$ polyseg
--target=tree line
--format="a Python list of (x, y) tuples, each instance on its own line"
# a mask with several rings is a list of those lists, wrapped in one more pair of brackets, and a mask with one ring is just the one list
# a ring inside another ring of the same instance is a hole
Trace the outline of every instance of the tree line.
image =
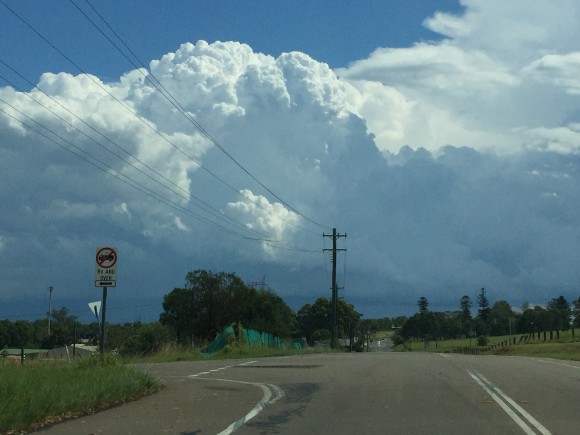
[(561, 331), (566, 331), (580, 326), (580, 297), (570, 303), (562, 296), (553, 298), (546, 303), (545, 307), (537, 305), (532, 307), (527, 303), (522, 307), (522, 312), (513, 310), (510, 304), (504, 300), (500, 300), (491, 305), (483, 287), (476, 296), (477, 312), (476, 317), (472, 316), (473, 302), (467, 294), (461, 297), (456, 311), (436, 312), (429, 311), (429, 303), (426, 297), (422, 296), (417, 302), (418, 312), (406, 320), (400, 329), (398, 340), (417, 339), (445, 339), (465, 337), (475, 337), (498, 336), (513, 334), (543, 334), (545, 340), (548, 334), (551, 340), (555, 333), (558, 339)]
[[(330, 341), (332, 302), (326, 298), (319, 298), (312, 304), (306, 304), (296, 313), (273, 290), (257, 289), (247, 284), (234, 273), (216, 272), (205, 270), (195, 270), (186, 275), (184, 287), (175, 288), (164, 296), (159, 321), (146, 324), (139, 322), (120, 324), (107, 324), (107, 347), (126, 354), (141, 354), (155, 352), (168, 343), (177, 343), (182, 345), (202, 347), (210, 342), (226, 327), (232, 324), (238, 324), (246, 328), (270, 333), (281, 338), (304, 337), (312, 344), (316, 341)], [(13, 322), (6, 320), (0, 321), (0, 350), (6, 348), (37, 348), (50, 349), (70, 344), (82, 338), (92, 344), (97, 344), (100, 330), (97, 322), (86, 324), (79, 323), (76, 316), (71, 316), (66, 306), (52, 312), (50, 334), (48, 334), (48, 318), (31, 322), (20, 320)], [(360, 315), (353, 306), (340, 299), (338, 304), (339, 314), (339, 337), (351, 337), (360, 332)]]
[[(332, 304), (329, 298), (321, 297), (312, 303), (306, 304), (295, 313), (273, 290), (255, 289), (233, 273), (194, 270), (186, 275), (184, 287), (174, 289), (163, 297), (163, 310), (158, 321), (146, 324), (139, 322), (107, 325), (107, 347), (126, 354), (154, 353), (169, 343), (201, 347), (210, 342), (227, 326), (234, 324), (272, 334), (281, 338), (304, 337), (311, 344), (330, 341), (331, 334)], [(460, 298), (457, 311), (430, 312), (427, 297), (421, 297), (417, 302), (418, 312), (410, 317), (401, 316), (392, 318), (364, 319), (354, 306), (343, 299), (338, 299), (338, 334), (340, 338), (364, 337), (369, 333), (394, 328), (397, 332), (395, 340), (452, 338), (506, 335), (512, 333), (553, 335), (580, 325), (580, 297), (570, 303), (562, 296), (551, 299), (543, 306), (524, 306), (521, 311), (514, 311), (508, 302), (503, 300), (490, 304), (485, 289), (481, 289), (476, 298), (477, 315), (471, 316), (474, 304), (468, 294)], [(25, 347), (50, 349), (70, 344), (82, 338), (92, 344), (97, 344), (100, 330), (98, 323), (82, 324), (64, 307), (52, 312), (50, 334), (48, 334), (48, 318), (32, 322), (0, 320), (0, 349)]]

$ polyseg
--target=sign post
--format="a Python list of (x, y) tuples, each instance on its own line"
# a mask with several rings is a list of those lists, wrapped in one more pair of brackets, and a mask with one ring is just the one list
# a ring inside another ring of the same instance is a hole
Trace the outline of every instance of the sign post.
[(105, 349), (106, 331), (105, 327), (106, 323), (106, 311), (107, 293), (108, 287), (116, 287), (117, 263), (117, 248), (103, 247), (101, 248), (97, 248), (96, 253), (95, 286), (103, 288), (103, 292), (101, 312), (101, 320), (102, 324), (101, 329), (100, 352), (104, 356)]

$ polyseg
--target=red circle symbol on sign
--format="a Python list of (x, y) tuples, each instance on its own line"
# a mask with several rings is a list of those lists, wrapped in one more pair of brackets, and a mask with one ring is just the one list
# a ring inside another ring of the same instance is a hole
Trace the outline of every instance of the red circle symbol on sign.
[(107, 269), (115, 266), (117, 259), (117, 254), (113, 248), (102, 248), (97, 252), (96, 259), (97, 265), (102, 268)]

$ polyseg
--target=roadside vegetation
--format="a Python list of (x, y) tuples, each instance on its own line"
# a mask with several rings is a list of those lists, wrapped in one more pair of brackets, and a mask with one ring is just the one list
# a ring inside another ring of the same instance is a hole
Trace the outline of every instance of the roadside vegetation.
[(154, 354), (138, 357), (122, 358), (113, 354), (106, 355), (104, 359), (99, 355), (69, 363), (62, 361), (47, 361), (43, 360), (27, 361), (21, 365), (7, 359), (0, 359), (0, 434), (5, 434), (33, 430), (79, 416), (90, 414), (152, 394), (162, 389), (163, 385), (148, 374), (131, 367), (131, 363), (155, 363), (181, 361), (216, 360), (294, 355), (301, 355), (333, 351), (327, 348), (293, 349), (289, 348), (253, 347), (237, 343), (230, 343), (221, 350), (211, 355), (205, 355), (197, 350), (191, 350), (179, 345), (168, 345)]
[(477, 295), (477, 315), (472, 317), (472, 302), (468, 294), (460, 298), (457, 311), (436, 312), (429, 310), (428, 298), (422, 297), (417, 301), (418, 312), (399, 324), (392, 338), (396, 350), (451, 352), (495, 353), (521, 355), (541, 355), (554, 358), (580, 359), (579, 350), (580, 337), (576, 337), (576, 329), (580, 327), (580, 297), (570, 303), (562, 296), (550, 299), (544, 306), (525, 304), (518, 310), (514, 310), (507, 301), (501, 300), (491, 304), (483, 287)]
[(477, 350), (478, 355), (505, 355), (539, 357), (548, 358), (580, 361), (580, 331), (576, 329), (572, 329), (560, 333), (560, 338), (549, 339), (549, 334), (545, 342), (542, 335), (521, 334), (486, 337), (485, 344), (478, 343), (478, 339), (469, 338), (438, 340), (413, 339), (398, 344), (393, 347), (394, 351), (402, 352), (409, 351), (423, 351), (439, 353), (447, 353), (451, 352), (466, 353)]
[(65, 419), (88, 414), (148, 395), (161, 389), (162, 385), (151, 376), (121, 363), (113, 355), (103, 359), (99, 356), (71, 363), (50, 361), (31, 361), (22, 365), (6, 360), (0, 360), (0, 433), (16, 433), (20, 431), (34, 429), (59, 422)]
[[(389, 338), (395, 344), (394, 350), (444, 352), (472, 349), (487, 353), (537, 356), (580, 360), (580, 339), (575, 336), (575, 328), (580, 328), (580, 298), (570, 303), (562, 296), (551, 299), (543, 306), (526, 306), (514, 311), (506, 300), (489, 303), (484, 288), (476, 295), (477, 315), (472, 317), (472, 300), (467, 294), (460, 298), (457, 311), (431, 312), (426, 296), (418, 299), (418, 313), (408, 317), (366, 319), (341, 297), (337, 302), (339, 346), (330, 350), (332, 307), (331, 299), (321, 297), (294, 312), (273, 290), (265, 288), (256, 289), (231, 273), (196, 270), (187, 274), (184, 287), (174, 289), (163, 297), (163, 310), (157, 322), (146, 323), (106, 324), (106, 358), (86, 355), (100, 343), (99, 323), (81, 324), (65, 307), (52, 311), (50, 319), (32, 321), (0, 319), (0, 433), (11, 432), (56, 422), (68, 417), (90, 413), (152, 393), (163, 387), (154, 379), (130, 367), (130, 363), (185, 361), (216, 359), (251, 358), (324, 352), (363, 352), (372, 348), (371, 341)], [(76, 353), (81, 341), (85, 345), (84, 354)], [(56, 354), (65, 355), (64, 360), (50, 361)], [(19, 356), (31, 352), (24, 360)]]

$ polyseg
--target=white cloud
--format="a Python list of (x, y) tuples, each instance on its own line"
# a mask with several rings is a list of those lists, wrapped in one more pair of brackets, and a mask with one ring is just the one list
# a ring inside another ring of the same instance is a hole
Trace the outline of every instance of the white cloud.
[[(296, 271), (315, 263), (307, 250), (323, 250), (322, 233), (333, 227), (348, 234), (348, 297), (364, 296), (378, 301), (372, 316), (388, 306), (402, 306), (422, 295), (454, 307), (460, 297), (485, 286), (492, 296), (518, 301), (541, 300), (550, 285), (566, 291), (580, 280), (577, 263), (580, 160), (577, 156), (579, 142), (577, 84), (572, 73), (579, 45), (553, 35), (556, 20), (542, 7), (545, 23), (534, 18), (539, 13), (522, 7), (519, 16), (505, 3), (465, 1), (466, 12), (460, 16), (435, 15), (425, 25), (450, 37), (439, 43), (421, 43), (406, 49), (383, 48), (336, 74), (326, 65), (301, 53), (285, 53), (276, 58), (254, 52), (249, 46), (232, 42), (187, 44), (151, 63), (151, 70), (183, 106), (237, 162), (232, 162), (175, 109), (135, 70), (115, 82), (98, 85), (83, 76), (44, 74), (39, 86), (137, 158), (138, 162), (37, 91), (31, 92), (62, 116), (127, 160), (123, 162), (19, 93), (0, 87), (1, 96), (79, 147), (111, 165), (104, 173), (0, 114), (0, 200), (11, 206), (0, 208), (0, 247), (10, 240), (13, 256), (0, 266), (0, 273), (21, 262), (30, 266), (9, 285), (15, 291), (29, 292), (30, 267), (39, 265), (34, 280), (48, 281), (53, 271), (54, 241), (61, 249), (75, 251), (68, 283), (71, 289), (90, 274), (90, 256), (105, 239), (123, 247), (123, 273), (141, 296), (159, 298), (193, 268), (234, 271), (259, 277), (292, 265)], [(296, 276), (276, 289), (284, 296), (327, 294), (327, 277)], [(322, 225), (323, 229), (297, 214), (241, 170), (238, 163), (294, 208)], [(101, 90), (101, 85), (138, 114), (138, 119)], [(515, 36), (495, 51), (499, 39), (509, 37), (508, 23), (513, 23)], [(107, 174), (116, 171), (130, 178), (123, 183)], [(493, 7), (509, 14), (492, 21)], [(274, 240), (281, 243), (256, 243), (247, 238)], [(543, 29), (539, 39), (532, 29)]]
[(115, 212), (122, 216), (127, 217), (125, 218), (131, 219), (132, 216), (130, 211), (129, 211), (127, 203), (123, 202), (122, 201), (119, 205), (114, 208)]
[[(551, 1), (537, 1), (531, 8), (526, 1), (467, 0), (462, 2), (466, 10), (459, 16), (440, 12), (425, 20), (426, 27), (447, 37), (439, 42), (422, 42), (408, 48), (379, 48), (367, 59), (362, 59), (339, 71), (339, 75), (353, 84), (362, 95), (349, 99), (354, 110), (368, 120), (368, 130), (376, 136), (379, 148), (395, 152), (402, 146), (423, 147), (433, 151), (448, 144), (468, 145), (477, 149), (508, 153), (519, 152), (539, 128), (558, 129), (578, 120), (579, 103), (576, 97), (580, 88), (577, 71), (579, 62), (580, 44), (575, 17), (580, 13), (580, 6), (574, 1), (562, 1), (556, 9)], [(400, 94), (398, 106), (387, 100), (382, 106), (377, 104), (377, 83), (383, 84), (386, 92)], [(575, 152), (577, 145), (562, 139), (558, 152)], [(362, 85), (365, 81), (374, 83), (373, 88)], [(393, 120), (390, 124), (376, 119)], [(398, 127), (393, 135), (393, 123)]]
[(227, 209), (230, 214), (239, 219), (246, 224), (248, 228), (257, 230), (262, 233), (266, 234), (268, 238), (267, 242), (262, 243), (263, 250), (270, 256), (275, 257), (276, 251), (271, 242), (284, 244), (291, 241), (293, 234), (297, 231), (300, 221), (300, 217), (295, 213), (289, 210), (279, 203), (270, 203), (267, 198), (261, 195), (255, 195), (249, 189), (245, 189), (240, 192), (243, 196), (243, 200), (233, 203), (227, 203)]
[(179, 216), (175, 216), (174, 219), (174, 223), (177, 229), (184, 232), (190, 232), (191, 230), (188, 226), (184, 224)]
[(566, 92), (575, 95), (580, 94), (580, 78), (577, 73), (580, 68), (580, 51), (562, 55), (552, 54), (546, 55), (539, 59), (532, 62), (523, 69), (523, 73), (526, 74), (542, 83), (546, 83), (565, 88)]

